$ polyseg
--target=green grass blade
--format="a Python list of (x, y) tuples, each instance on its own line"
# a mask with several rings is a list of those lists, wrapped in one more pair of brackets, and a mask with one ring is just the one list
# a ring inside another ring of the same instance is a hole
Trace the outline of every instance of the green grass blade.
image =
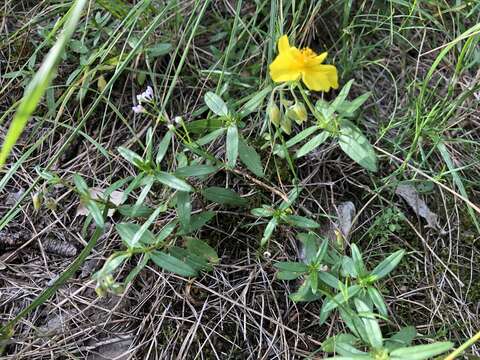
[(8, 131), (0, 152), (0, 168), (4, 165), (11, 151), (21, 134), (30, 117), (37, 107), (42, 97), (54, 76), (59, 62), (66, 46), (76, 28), (76, 26), (79, 21), (84, 7), (87, 2), (86, 0), (77, 0), (72, 6), (67, 14), (65, 15), (68, 19), (65, 24), (63, 31), (54, 45), (48, 53), (38, 71), (34, 76), (26, 89), (22, 100), (16, 112)]

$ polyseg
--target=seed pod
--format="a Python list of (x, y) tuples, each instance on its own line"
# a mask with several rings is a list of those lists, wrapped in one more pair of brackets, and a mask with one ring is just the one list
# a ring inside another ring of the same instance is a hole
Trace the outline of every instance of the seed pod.
[(289, 107), (286, 113), (286, 116), (292, 120), (293, 120), (299, 125), (301, 125), (307, 118), (307, 111), (305, 105), (301, 102), (296, 102), (293, 106)]
[(97, 86), (100, 92), (102, 92), (105, 88), (107, 84), (107, 82), (104, 76), (102, 75), (101, 74), (97, 81)]
[(268, 107), (267, 110), (268, 115), (270, 122), (274, 124), (277, 127), (281, 126), (280, 125), (281, 119), (281, 115), (280, 111), (278, 107), (275, 103), (271, 102)]

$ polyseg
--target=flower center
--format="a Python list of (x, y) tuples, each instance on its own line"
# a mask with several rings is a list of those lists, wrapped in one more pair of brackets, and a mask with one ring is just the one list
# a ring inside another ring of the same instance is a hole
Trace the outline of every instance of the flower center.
[(302, 59), (304, 62), (309, 60), (317, 56), (317, 54), (311, 49), (307, 47), (300, 50), (302, 57)]

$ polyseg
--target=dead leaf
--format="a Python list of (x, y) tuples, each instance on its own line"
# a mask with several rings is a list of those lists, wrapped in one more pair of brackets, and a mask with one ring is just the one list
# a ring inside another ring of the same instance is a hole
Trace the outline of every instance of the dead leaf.
[[(110, 194), (109, 201), (113, 204), (117, 206), (121, 205), (124, 201), (123, 197), (124, 193), (123, 191), (119, 191), (115, 190)], [(89, 189), (90, 193), (90, 197), (95, 200), (104, 199), (104, 190), (98, 187), (94, 187)], [(86, 207), (82, 200), (77, 208), (76, 216), (89, 216), (89, 211)], [(112, 217), (115, 212), (115, 209), (109, 209), (107, 216)]]
[(444, 232), (440, 227), (438, 221), (438, 216), (430, 210), (425, 201), (421, 199), (418, 193), (415, 188), (411, 185), (407, 184), (401, 184), (397, 186), (395, 193), (400, 197), (406, 201), (406, 202), (413, 210), (417, 215), (425, 219), (427, 223), (427, 227), (435, 229), (443, 233)]
[(338, 205), (337, 210), (338, 219), (335, 225), (340, 231), (344, 238), (347, 239), (350, 233), (353, 223), (352, 223), (356, 213), (355, 205), (351, 201), (347, 201), (342, 203)]

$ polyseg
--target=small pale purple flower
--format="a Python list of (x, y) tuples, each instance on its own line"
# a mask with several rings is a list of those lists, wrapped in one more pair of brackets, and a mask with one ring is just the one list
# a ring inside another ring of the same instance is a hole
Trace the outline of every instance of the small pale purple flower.
[(140, 104), (137, 105), (132, 107), (133, 112), (137, 114), (146, 112), (145, 108)]
[(142, 94), (146, 100), (150, 101), (153, 100), (153, 96), (154, 96), (153, 90), (151, 86), (147, 86), (147, 87), (146, 91)]
[(146, 90), (140, 94), (138, 95), (136, 95), (137, 100), (139, 103), (144, 102), (150, 102), (153, 100), (154, 96), (153, 88), (150, 86), (148, 86)]

